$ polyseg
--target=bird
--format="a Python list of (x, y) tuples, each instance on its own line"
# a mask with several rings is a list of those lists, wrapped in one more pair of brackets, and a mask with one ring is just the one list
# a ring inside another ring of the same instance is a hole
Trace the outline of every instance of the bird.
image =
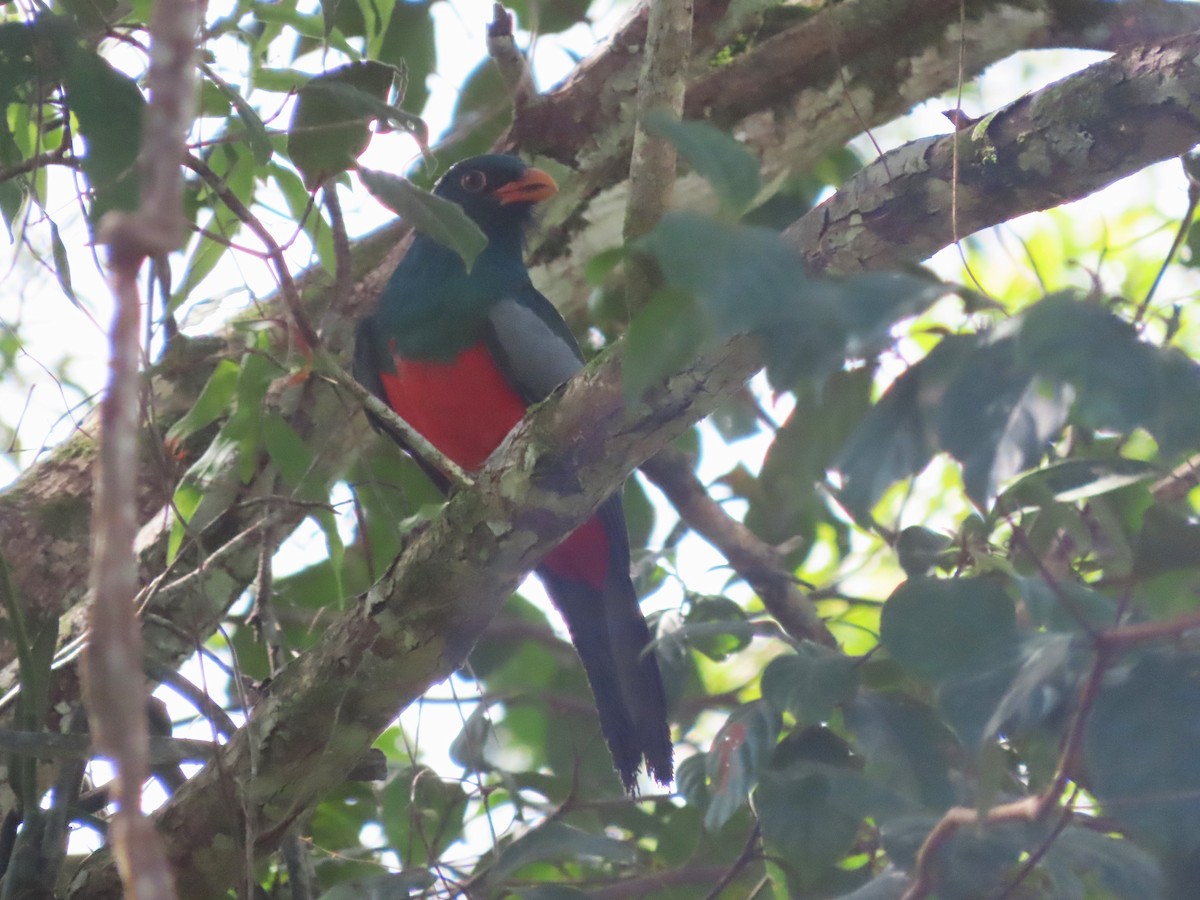
[[(488, 239), (469, 271), (459, 255), (433, 238), (419, 232), (380, 295), (376, 310), (361, 320), (355, 332), (354, 376), (442, 453), (465, 471), (477, 470), (534, 403), (544, 399), (583, 367), (583, 353), (555, 306), (533, 286), (523, 258), (524, 242), (536, 205), (558, 192), (550, 175), (512, 155), (490, 154), (462, 160), (449, 168), (434, 186), (434, 194), (460, 205)], [(591, 518), (545, 556), (536, 572), (564, 620), (591, 687), (603, 735), (625, 792), (636, 796), (640, 767), (657, 783), (667, 787), (673, 779), (673, 755), (663, 681), (630, 573), (630, 547), (620, 493), (608, 498)], [(445, 493), (450, 479), (416, 458)]]

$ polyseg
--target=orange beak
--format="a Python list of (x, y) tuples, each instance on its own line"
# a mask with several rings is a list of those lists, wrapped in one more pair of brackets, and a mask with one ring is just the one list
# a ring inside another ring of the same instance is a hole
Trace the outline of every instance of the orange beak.
[(517, 203), (538, 203), (550, 198), (558, 192), (557, 185), (549, 175), (540, 169), (529, 167), (521, 178), (504, 185), (493, 191), (493, 196), (497, 197), (502, 204)]

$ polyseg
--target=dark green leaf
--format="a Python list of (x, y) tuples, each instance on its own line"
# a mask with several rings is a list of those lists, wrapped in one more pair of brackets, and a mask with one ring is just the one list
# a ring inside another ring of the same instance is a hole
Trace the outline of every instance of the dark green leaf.
[(247, 141), (256, 164), (260, 166), (266, 166), (275, 151), (263, 121), (240, 93), (222, 80), (204, 83), (212, 83), (235, 107), (243, 127)]
[[(751, 636), (746, 615), (740, 606), (727, 598), (718, 596), (692, 598), (685, 619), (684, 633), (690, 646), (716, 662), (720, 662), (749, 645)], [(701, 629), (694, 626), (707, 625), (716, 627)]]
[(1021, 323), (1017, 344), (1020, 361), (1042, 375), (1071, 384), (1076, 392), (1074, 414), (1085, 427), (1127, 432), (1141, 425), (1150, 424), (1162, 396), (1162, 378), (1153, 347), (1140, 341), (1134, 327), (1095, 303), (1074, 300), (1065, 295), (1055, 295), (1047, 298), (1030, 309)]
[(406, 67), (409, 79), (403, 102), (408, 109), (419, 112), (423, 109), (430, 95), (425, 83), (436, 67), (436, 47), (430, 2), (398, 0), (394, 4), (377, 55), (378, 60), (389, 65)]
[(901, 694), (863, 691), (846, 712), (846, 724), (855, 736), (857, 749), (866, 757), (868, 774), (917, 806), (943, 811), (958, 802), (950, 773), (961, 751), (955, 737), (931, 708)]
[(836, 707), (852, 702), (858, 687), (856, 667), (853, 660), (841, 653), (805, 640), (798, 646), (795, 653), (782, 655), (772, 660), (763, 672), (761, 688), (764, 700), (780, 713), (789, 712), (800, 725), (814, 725), (829, 721)]
[(78, 302), (72, 287), (69, 260), (65, 246), (61, 238), (59, 230), (55, 222), (50, 220), (50, 232), (55, 275), (66, 297), (74, 304), (78, 306)]
[(895, 659), (911, 671), (934, 681), (957, 677), (991, 667), (1011, 657), (1017, 642), (1015, 607), (1000, 580), (984, 578), (935, 579), (921, 578), (907, 580), (886, 600), (881, 617), (881, 641)]
[(1045, 857), (1044, 865), (1051, 869), (1062, 867), (1082, 876), (1088, 881), (1095, 881), (1114, 898), (1137, 898), (1141, 900), (1160, 900), (1164, 895), (1163, 875), (1158, 862), (1132, 841), (1083, 827), (1073, 826), (1067, 828), (1054, 839)]
[(528, 831), (503, 849), (489, 874), (492, 881), (498, 881), (533, 862), (587, 858), (630, 864), (635, 858), (635, 850), (624, 842), (599, 834), (592, 834), (560, 821), (550, 821)]
[(705, 827), (711, 832), (717, 831), (746, 803), (749, 792), (757, 782), (759, 771), (773, 748), (779, 727), (778, 715), (765, 703), (756, 701), (741, 706), (732, 712), (716, 736), (705, 758), (709, 803), (705, 818)]
[(418, 869), (416, 870), (352, 880), (335, 885), (320, 895), (320, 900), (406, 900), (416, 894), (432, 889), (438, 880), (432, 871)]
[(69, 53), (64, 75), (64, 83), (70, 108), (77, 120), (86, 147), (83, 168), (94, 195), (88, 217), (93, 226), (109, 209), (132, 210), (137, 207), (139, 194), (137, 163), (145, 102), (135, 82), (115, 69), (93, 51), (76, 46)]
[(357, 158), (369, 145), (372, 121), (396, 123), (410, 131), (424, 144), (425, 128), (420, 119), (395, 107), (388, 102), (399, 73), (396, 68), (376, 61), (365, 61), (346, 65), (313, 77), (299, 89), (288, 133), (288, 153), (293, 163), (303, 176), (306, 187), (312, 191), (327, 180), (353, 167)]
[(690, 295), (680, 291), (665, 289), (657, 291), (649, 302), (636, 313), (629, 326), (622, 369), (622, 384), (627, 403), (637, 402), (651, 388), (695, 359), (701, 350), (712, 338), (711, 328), (702, 312), (696, 309)]
[(432, 769), (420, 766), (401, 771), (394, 776), (383, 789), (381, 822), (391, 847), (400, 856), (405, 868), (420, 868), (436, 862), (450, 844), (461, 838), (468, 797), (460, 781), (443, 781)]
[(785, 770), (766, 769), (753, 793), (753, 807), (761, 826), (764, 843), (784, 857), (785, 864), (798, 878), (801, 884), (811, 884), (824, 875), (824, 870), (838, 861), (852, 849), (864, 812), (847, 810), (851, 793), (847, 781), (859, 777), (849, 772), (837, 773), (822, 771), (823, 766), (793, 766)]
[(941, 446), (952, 454), (963, 464), (963, 480), (969, 497), (981, 509), (986, 509), (1004, 482), (1035, 464), (1043, 455), (1051, 438), (1058, 434), (1066, 420), (1070, 405), (1070, 391), (1060, 384), (1039, 379), (1017, 361), (1012, 340), (999, 339), (979, 349), (965, 361), (941, 400), (936, 418)]
[(894, 382), (846, 442), (832, 465), (841, 473), (843, 486), (838, 495), (839, 502), (858, 519), (865, 519), (886, 490), (898, 480), (917, 474), (927, 465), (938, 448), (934, 422), (938, 399), (977, 344), (975, 336), (952, 336), (941, 341), (925, 359), (911, 367)]
[(1128, 827), (1143, 844), (1175, 863), (1200, 851), (1200, 758), (1195, 751), (1200, 744), (1200, 656), (1179, 652), (1149, 654), (1110, 670), (1086, 724), (1084, 736), (1084, 758), (1089, 788), (1106, 814)]
[(359, 167), (358, 174), (364, 185), (373, 196), (415, 228), (457, 253), (469, 269), (487, 244), (487, 239), (479, 228), (466, 214), (459, 205), (418, 188), (406, 179), (386, 173)]
[(1010, 486), (998, 499), (997, 508), (1012, 514), (1022, 509), (1041, 506), (1047, 498), (1065, 504), (1097, 496), (1155, 477), (1159, 471), (1156, 467), (1143, 461), (1117, 457), (1090, 459), (1071, 459), (1043, 467), (1021, 478)]
[(1134, 574), (1143, 578), (1176, 569), (1200, 567), (1200, 523), (1157, 506), (1147, 510), (1135, 545)]
[(745, 146), (729, 135), (709, 123), (701, 121), (678, 121), (664, 111), (655, 111), (646, 116), (645, 126), (648, 133), (668, 140), (687, 161), (695, 172), (709, 182), (726, 210), (735, 215), (743, 213), (757, 196), (761, 185), (758, 161)]
[(1193, 451), (1200, 445), (1200, 368), (1196, 361), (1177, 349), (1172, 348), (1158, 353), (1159, 369), (1162, 381), (1162, 394), (1154, 418), (1149, 427), (1159, 443), (1162, 456), (1169, 459), (1181, 453)]
[(766, 229), (732, 226), (696, 213), (673, 211), (666, 214), (652, 233), (637, 242), (638, 247), (656, 257), (666, 283), (697, 298), (707, 311), (719, 333), (725, 336), (752, 331), (767, 326), (781, 317), (787, 304), (798, 302), (808, 285), (802, 261), (781, 239), (778, 233)]
[(952, 544), (952, 539), (946, 535), (923, 526), (910, 526), (903, 529), (897, 537), (894, 546), (901, 567), (907, 576), (912, 578), (926, 575), (937, 563), (939, 558)]

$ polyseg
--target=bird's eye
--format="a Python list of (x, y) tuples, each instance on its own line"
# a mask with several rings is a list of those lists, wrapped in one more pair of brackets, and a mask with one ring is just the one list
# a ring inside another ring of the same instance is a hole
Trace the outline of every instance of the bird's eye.
[(463, 189), (471, 193), (477, 193), (483, 190), (488, 182), (483, 172), (476, 170), (469, 170), (461, 176), (460, 183)]

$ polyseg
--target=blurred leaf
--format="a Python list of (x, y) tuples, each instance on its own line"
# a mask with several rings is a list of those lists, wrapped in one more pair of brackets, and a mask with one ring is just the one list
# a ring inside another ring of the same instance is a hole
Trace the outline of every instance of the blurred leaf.
[(852, 701), (857, 691), (857, 674), (854, 661), (843, 654), (806, 640), (798, 646), (795, 652), (778, 656), (768, 664), (762, 675), (762, 698), (780, 713), (790, 712), (800, 725), (814, 725), (829, 721), (836, 708)]
[(326, 850), (335, 852), (359, 847), (361, 830), (376, 818), (378, 811), (374, 789), (367, 783), (343, 783), (325, 795), (315, 809), (311, 820), (310, 831), (313, 842)]
[(380, 62), (394, 66), (405, 65), (410, 80), (402, 103), (409, 109), (418, 112), (424, 109), (429, 96), (426, 80), (436, 69), (436, 45), (431, 11), (432, 3), (424, 0), (395, 0), (376, 56)]
[(919, 473), (929, 462), (938, 448), (934, 422), (938, 404), (947, 386), (976, 347), (978, 340), (974, 335), (946, 337), (920, 362), (912, 366), (895, 380), (843, 446), (832, 466), (841, 473), (843, 486), (837, 495), (840, 503), (859, 521), (866, 519), (871, 509), (892, 483)]
[(735, 215), (744, 212), (757, 196), (761, 185), (758, 160), (746, 147), (731, 136), (705, 121), (678, 121), (664, 111), (655, 111), (646, 116), (645, 126), (648, 133), (665, 139), (671, 143), (697, 174), (709, 182), (725, 210)]
[(866, 772), (913, 804), (941, 812), (958, 802), (950, 773), (961, 751), (954, 736), (931, 708), (899, 692), (874, 692), (862, 691), (846, 712), (846, 724), (856, 738), (856, 748), (867, 758)]
[(106, 212), (112, 209), (133, 210), (137, 208), (139, 193), (137, 155), (139, 151), (145, 101), (135, 82), (115, 69), (93, 51), (74, 46), (69, 53), (63, 75), (63, 81), (71, 111), (79, 123), (79, 130), (87, 148), (82, 167), (93, 193), (89, 213), (89, 222), (94, 226)]
[(926, 575), (936, 565), (939, 558), (953, 543), (952, 539), (946, 535), (923, 526), (910, 526), (901, 530), (896, 539), (894, 547), (900, 566), (908, 577), (913, 578)]
[(1168, 460), (1181, 453), (1195, 451), (1200, 445), (1200, 368), (1195, 359), (1176, 349), (1172, 348), (1159, 353), (1159, 371), (1162, 382), (1162, 392), (1155, 416), (1149, 427), (1159, 443), (1162, 456)]
[(660, 289), (634, 316), (629, 326), (622, 369), (622, 384), (627, 403), (637, 402), (648, 390), (693, 361), (711, 340), (711, 329), (702, 311), (697, 310), (689, 294), (678, 290)]
[(1143, 521), (1143, 526), (1136, 539), (1134, 562), (1134, 574), (1141, 579), (1174, 569), (1200, 567), (1200, 524), (1157, 506), (1146, 511)]
[(1041, 467), (1016, 481), (998, 499), (997, 508), (1013, 514), (1021, 509), (1040, 506), (1046, 497), (1062, 503), (1070, 503), (1104, 494), (1154, 477), (1160, 473), (1158, 468), (1146, 462), (1120, 457), (1089, 459), (1071, 459)]
[(1090, 882), (1096, 882), (1113, 898), (1138, 898), (1142, 900), (1159, 900), (1165, 896), (1163, 876), (1158, 862), (1132, 841), (1083, 827), (1071, 826), (1063, 830), (1049, 846), (1043, 865), (1051, 869), (1064, 868), (1084, 877)]
[(430, 768), (419, 766), (399, 771), (383, 789), (381, 799), (381, 821), (390, 846), (401, 859), (405, 868), (420, 868), (435, 863), (452, 843), (461, 839), (468, 797), (461, 783), (442, 779)]
[(257, 166), (265, 166), (273, 156), (274, 148), (262, 119), (237, 90), (222, 80), (204, 81), (204, 85), (211, 84), (232, 103), (238, 114), (251, 152)]
[(1186, 652), (1150, 653), (1110, 669), (1085, 725), (1084, 756), (1089, 788), (1106, 814), (1127, 827), (1143, 845), (1177, 863), (1200, 851), (1200, 758), (1194, 750), (1200, 743), (1200, 657)]
[(549, 821), (531, 829), (503, 848), (489, 874), (489, 879), (493, 884), (533, 862), (589, 858), (628, 864), (635, 860), (635, 850), (624, 842), (599, 834), (592, 834), (560, 821)]
[(795, 391), (796, 405), (768, 449), (758, 478), (743, 490), (750, 503), (744, 522), (755, 534), (770, 544), (781, 544), (798, 538), (801, 548), (788, 559), (794, 565), (814, 547), (818, 527), (831, 519), (825, 494), (818, 490), (840, 446), (869, 408), (874, 372), (868, 367), (834, 373), (823, 386), (801, 385)]
[(388, 102), (399, 73), (396, 67), (372, 60), (348, 64), (313, 77), (300, 88), (289, 127), (287, 145), (289, 157), (303, 176), (306, 187), (312, 191), (329, 179), (353, 167), (357, 158), (369, 145), (372, 121), (393, 122), (415, 134), (422, 143), (426, 128), (419, 118), (403, 111)]
[(1162, 383), (1153, 348), (1139, 340), (1134, 327), (1095, 303), (1075, 300), (1063, 294), (1049, 296), (1028, 310), (1021, 323), (1017, 343), (1019, 359), (1036, 372), (1071, 384), (1077, 392), (1074, 414), (1086, 427), (1126, 432), (1150, 422), (1162, 395)]
[(1082, 631), (1084, 623), (1095, 629), (1109, 627), (1115, 623), (1117, 618), (1117, 605), (1111, 598), (1080, 583), (1064, 580), (1049, 585), (1044, 577), (1039, 574), (1027, 577), (1016, 577), (1014, 581), (1019, 590), (1027, 612), (1035, 626), (1056, 631)]
[(666, 283), (695, 297), (709, 314), (716, 329), (723, 336), (750, 332), (779, 319), (786, 303), (799, 300), (809, 283), (802, 261), (782, 240), (778, 233), (766, 229), (732, 226), (696, 213), (671, 211), (664, 216), (654, 231), (637, 242), (638, 248), (656, 256)]
[(516, 14), (518, 27), (536, 34), (554, 34), (567, 30), (577, 24), (589, 22), (586, 15), (592, 0), (513, 0), (506, 5)]
[(321, 894), (319, 900), (406, 900), (416, 893), (433, 889), (438, 880), (432, 871), (418, 869), (399, 873), (359, 879), (338, 884)]
[(705, 817), (705, 828), (711, 832), (719, 830), (747, 801), (749, 793), (758, 780), (759, 771), (772, 750), (779, 730), (779, 716), (765, 703), (754, 701), (733, 710), (713, 740), (712, 745), (705, 757), (709, 804)]
[(987, 509), (1001, 484), (1040, 461), (1051, 438), (1057, 435), (1067, 420), (1072, 391), (1061, 385), (1041, 380), (1017, 362), (1012, 340), (999, 339), (978, 349), (965, 360), (942, 398), (936, 417), (940, 444), (963, 464), (963, 482), (971, 499), (979, 509)]
[(180, 442), (216, 421), (230, 411), (236, 390), (240, 367), (237, 363), (230, 359), (221, 359), (190, 410), (170, 427), (166, 436), (168, 441)]
[(74, 305), (80, 305), (72, 287), (69, 259), (66, 248), (61, 238), (59, 230), (54, 220), (49, 220), (52, 252), (55, 275), (64, 294)]
[(913, 672), (935, 681), (956, 677), (994, 665), (1011, 657), (1017, 642), (1015, 606), (998, 579), (985, 577), (946, 579), (917, 578), (906, 581), (890, 596), (884, 606), (881, 619), (881, 641), (895, 660)]
[[(683, 631), (687, 638), (689, 645), (715, 662), (722, 662), (732, 654), (740, 651), (749, 645), (751, 636), (749, 632), (746, 614), (739, 605), (724, 597), (718, 596), (697, 597), (690, 601)], [(717, 626), (712, 628), (699, 629), (700, 625)]]
[(417, 187), (407, 179), (387, 173), (360, 167), (357, 172), (367, 190), (386, 207), (399, 215), (415, 228), (457, 253), (469, 270), (478, 256), (487, 245), (487, 239), (477, 225), (470, 219), (459, 205)]

